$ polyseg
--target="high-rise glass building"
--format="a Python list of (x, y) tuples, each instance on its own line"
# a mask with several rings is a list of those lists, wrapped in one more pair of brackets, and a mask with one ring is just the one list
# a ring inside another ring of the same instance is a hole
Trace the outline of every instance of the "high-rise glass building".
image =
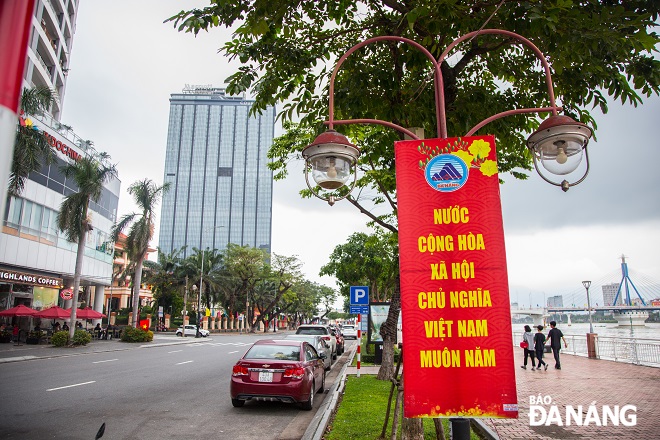
[(272, 171), (267, 168), (267, 153), (274, 137), (275, 109), (269, 106), (262, 114), (250, 115), (249, 111), (253, 101), (225, 94), (225, 89), (208, 86), (186, 86), (182, 93), (171, 94), (164, 181), (170, 183), (170, 189), (163, 198), (159, 237), (159, 247), (163, 252), (168, 253), (186, 246), (183, 257), (190, 255), (194, 248), (224, 250), (229, 243), (265, 249), (269, 254), (271, 249), (272, 189)]

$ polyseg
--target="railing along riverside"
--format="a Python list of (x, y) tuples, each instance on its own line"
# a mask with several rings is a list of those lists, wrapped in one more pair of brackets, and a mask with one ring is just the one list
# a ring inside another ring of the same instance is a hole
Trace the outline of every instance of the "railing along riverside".
[[(660, 339), (633, 338), (613, 336), (603, 336), (597, 335), (596, 339), (598, 359), (611, 360), (618, 362), (630, 363), (640, 365), (660, 367)], [(562, 352), (580, 356), (588, 356), (586, 334), (582, 335), (575, 335), (563, 334), (568, 344), (567, 348), (562, 347)], [(513, 338), (514, 346), (518, 347), (522, 337), (520, 332), (513, 332)]]

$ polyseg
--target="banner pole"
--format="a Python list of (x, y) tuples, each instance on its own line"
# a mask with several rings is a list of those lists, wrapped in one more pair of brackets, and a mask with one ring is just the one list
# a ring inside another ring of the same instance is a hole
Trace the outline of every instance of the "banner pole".
[(360, 377), (361, 357), (361, 313), (358, 313), (358, 317), (357, 321), (358, 325), (357, 336), (357, 344), (358, 342), (357, 351), (357, 375), (358, 379)]

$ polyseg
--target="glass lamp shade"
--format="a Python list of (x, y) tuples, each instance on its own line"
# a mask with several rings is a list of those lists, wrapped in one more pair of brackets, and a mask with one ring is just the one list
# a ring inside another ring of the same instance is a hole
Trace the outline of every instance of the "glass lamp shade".
[(331, 191), (340, 188), (346, 184), (350, 178), (353, 171), (352, 169), (356, 163), (359, 156), (359, 149), (354, 145), (350, 143), (344, 135), (333, 130), (328, 130), (321, 134), (309, 145), (302, 151), (302, 155), (307, 163), (307, 170), (311, 170), (313, 180), (318, 186)]
[(549, 172), (556, 175), (566, 175), (576, 170), (582, 160), (583, 152), (582, 144), (574, 141), (555, 141), (554, 143), (550, 141), (538, 144), (534, 149), (534, 153), (545, 169)]
[(333, 190), (342, 187), (349, 180), (351, 173), (351, 162), (343, 157), (335, 156), (317, 156), (309, 159), (312, 170), (312, 177), (316, 184), (327, 190)]
[(535, 133), (530, 136), (527, 143), (528, 147), (532, 152), (535, 161), (540, 162), (547, 171), (556, 175), (566, 175), (576, 170), (582, 161), (583, 152), (592, 134), (591, 129), (584, 124), (576, 121), (567, 116), (559, 115), (554, 115), (543, 122)]

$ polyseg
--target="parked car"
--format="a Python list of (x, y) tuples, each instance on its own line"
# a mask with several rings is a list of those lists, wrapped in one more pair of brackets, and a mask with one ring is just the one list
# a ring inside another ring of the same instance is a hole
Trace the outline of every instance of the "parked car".
[(358, 332), (357, 334), (357, 328), (353, 325), (344, 325), (342, 328), (343, 335), (345, 339), (350, 339), (348, 338), (357, 339)]
[(335, 336), (337, 349), (337, 355), (342, 355), (344, 352), (344, 338), (341, 332), (338, 327), (331, 327), (331, 333)]
[(322, 336), (318, 335), (293, 335), (291, 334), (284, 337), (285, 340), (296, 340), (305, 341), (309, 343), (316, 349), (319, 354), (324, 353), (326, 357), (324, 360), (325, 368), (326, 371), (331, 369), (332, 361), (332, 354), (330, 345), (326, 341)]
[(337, 342), (335, 337), (333, 336), (329, 327), (325, 325), (309, 324), (304, 325), (300, 325), (296, 331), (296, 334), (317, 335), (321, 335), (332, 348), (332, 359), (337, 359)]
[[(188, 336), (196, 336), (197, 332), (197, 327), (194, 325), (186, 325), (185, 328), (185, 335)], [(205, 337), (207, 337), (210, 333), (209, 331), (202, 328), (200, 328), (199, 331), (200, 332), (200, 336)], [(183, 327), (181, 326), (177, 329), (176, 334), (178, 336), (182, 336), (183, 334)]]
[(278, 401), (292, 403), (299, 403), (304, 410), (312, 410), (315, 393), (323, 393), (325, 386), (325, 372), (324, 361), (325, 353), (319, 354), (313, 346), (306, 341), (292, 340), (267, 340), (257, 340), (252, 346), (233, 367), (230, 388), (231, 401), (234, 407), (242, 407), (247, 400)]

